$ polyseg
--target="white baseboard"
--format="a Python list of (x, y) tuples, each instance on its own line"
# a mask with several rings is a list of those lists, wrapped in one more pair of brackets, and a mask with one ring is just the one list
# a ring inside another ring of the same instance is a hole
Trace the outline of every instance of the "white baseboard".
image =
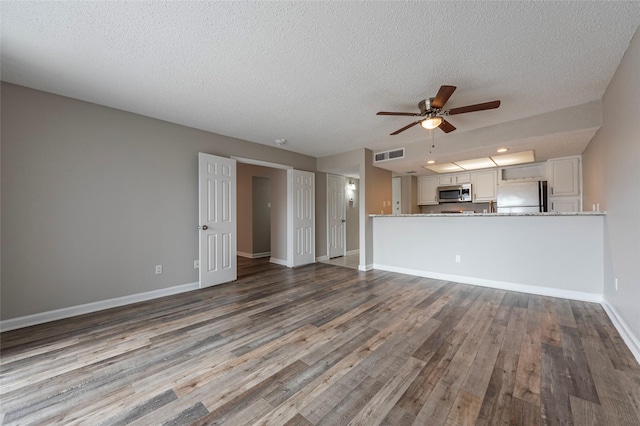
[[(359, 265), (358, 268), (359, 271), (363, 271), (364, 272), (369, 271), (374, 269), (376, 265), (372, 264), (369, 264), (365, 265)], [(383, 269), (381, 268), (380, 268), (378, 269)]]
[(325, 256), (320, 256), (315, 258), (316, 263), (317, 262), (321, 262), (329, 260), (329, 259), (328, 255), (323, 255)]
[(141, 293), (100, 301), (54, 310), (1, 321), (0, 322), (0, 332), (7, 331), (71, 317), (139, 302), (199, 289), (199, 281), (172, 287)]
[(249, 253), (237, 251), (237, 255), (246, 258), (254, 259), (259, 258), (269, 257), (271, 254), (271, 252), (251, 253)]
[(522, 284), (455, 275), (446, 274), (391, 266), (386, 265), (374, 264), (372, 268), (376, 269), (435, 279), (455, 282), (518, 292), (561, 298), (590, 302), (597, 303), (601, 303), (603, 299), (601, 294), (583, 292)]
[(629, 348), (638, 363), (640, 363), (640, 339), (636, 336), (633, 333), (614, 307), (609, 304), (606, 300), (602, 300), (601, 304), (617, 330)]
[(359, 254), (359, 249), (354, 249), (356, 250), (351, 250), (346, 252), (346, 255), (352, 255)]
[(287, 263), (287, 261), (282, 259), (279, 259), (271, 257), (269, 261), (271, 263), (272, 263), (284, 266), (288, 266)]

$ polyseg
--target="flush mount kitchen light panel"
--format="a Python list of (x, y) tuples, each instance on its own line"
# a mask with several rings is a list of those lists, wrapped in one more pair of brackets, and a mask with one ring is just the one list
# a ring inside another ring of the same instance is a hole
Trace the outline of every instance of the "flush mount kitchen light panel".
[(492, 156), (493, 161), (499, 166), (505, 166), (528, 163), (535, 161), (534, 156), (534, 152), (531, 150), (522, 152), (507, 154)]
[(437, 164), (428, 164), (423, 166), (423, 168), (439, 173), (447, 173), (460, 171), (464, 171), (505, 166), (535, 162), (533, 150), (516, 153), (499, 155), (488, 157), (457, 161), (449, 163)]
[(436, 164), (426, 165), (422, 167), (424, 168), (433, 171), (437, 173), (447, 173), (460, 171), (464, 171), (464, 169), (457, 165), (453, 163), (444, 163), (442, 164)]
[(496, 167), (496, 163), (493, 162), (488, 156), (484, 158), (480, 158), (468, 160), (460, 161), (456, 161), (455, 164), (459, 166), (465, 170), (473, 170), (487, 168)]

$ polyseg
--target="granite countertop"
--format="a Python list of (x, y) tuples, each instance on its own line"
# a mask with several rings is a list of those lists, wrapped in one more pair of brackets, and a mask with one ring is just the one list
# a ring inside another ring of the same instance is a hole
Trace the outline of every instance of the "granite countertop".
[(437, 213), (415, 214), (400, 214), (396, 215), (386, 214), (369, 214), (369, 217), (470, 217), (468, 216), (475, 217), (481, 216), (485, 217), (506, 216), (602, 216), (606, 215), (606, 212), (589, 211), (587, 212), (546, 212), (524, 213)]

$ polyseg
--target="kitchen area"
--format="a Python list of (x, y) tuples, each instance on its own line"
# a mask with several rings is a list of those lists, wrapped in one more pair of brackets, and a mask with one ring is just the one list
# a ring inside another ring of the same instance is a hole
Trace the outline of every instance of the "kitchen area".
[(410, 209), (415, 213), (370, 215), (373, 220), (374, 269), (378, 269), (443, 280), (599, 303), (603, 290), (603, 240), (604, 212), (600, 212), (598, 205), (589, 206), (589, 211), (582, 211), (581, 157), (575, 156), (516, 166), (422, 176), (417, 178), (416, 205)]

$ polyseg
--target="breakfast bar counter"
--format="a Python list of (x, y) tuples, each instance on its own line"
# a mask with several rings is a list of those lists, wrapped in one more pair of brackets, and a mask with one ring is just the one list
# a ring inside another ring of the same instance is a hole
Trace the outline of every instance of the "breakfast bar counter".
[(604, 212), (577, 212), (573, 213), (492, 213), (456, 214), (370, 215), (373, 223), (373, 268), (438, 279), (544, 295), (597, 302), (602, 300), (604, 274), (603, 245)]

